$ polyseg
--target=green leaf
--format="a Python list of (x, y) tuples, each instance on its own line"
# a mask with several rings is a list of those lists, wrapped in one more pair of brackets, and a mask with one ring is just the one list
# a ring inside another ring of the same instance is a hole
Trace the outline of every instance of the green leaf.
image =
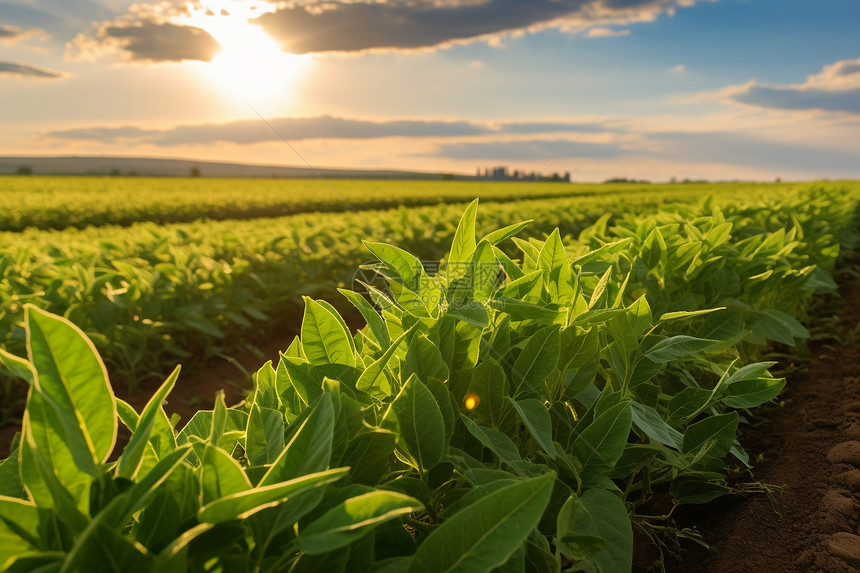
[(390, 337), (384, 321), (377, 311), (370, 304), (363, 296), (356, 292), (339, 288), (338, 291), (350, 301), (360, 313), (367, 323), (373, 335), (382, 348), (385, 349), (390, 345)]
[(162, 408), (162, 404), (174, 387), (180, 371), (180, 366), (177, 366), (171, 374), (148, 402), (143, 411), (138, 421), (128, 444), (124, 450), (119, 462), (118, 473), (119, 477), (133, 479), (139, 470), (143, 456), (158, 415)]
[(555, 228), (547, 239), (540, 252), (538, 260), (538, 265), (544, 272), (546, 286), (553, 302), (562, 303), (570, 301), (575, 293), (570, 283), (571, 277), (571, 267), (563, 246), (558, 228)]
[(684, 335), (678, 335), (662, 340), (650, 348), (643, 356), (657, 363), (667, 363), (684, 357), (703, 352), (714, 346), (719, 341), (708, 339), (702, 339)]
[(607, 477), (622, 454), (629, 435), (632, 423), (632, 415), (629, 401), (624, 401), (606, 410), (584, 429), (574, 441), (572, 446), (574, 454), (582, 466), (581, 477), (583, 487), (596, 487)]
[(786, 382), (784, 378), (778, 379), (763, 377), (758, 379), (742, 380), (726, 386), (726, 395), (722, 398), (722, 402), (726, 405), (733, 408), (752, 408), (758, 406), (776, 398), (785, 386)]
[[(55, 507), (56, 500), (55, 495), (61, 495), (56, 487), (47, 482), (52, 480), (57, 481), (69, 492), (78, 508), (85, 510), (89, 505), (88, 493), (92, 479), (91, 475), (80, 471), (73, 460), (73, 456), (61, 430), (57, 412), (45, 400), (40, 393), (31, 387), (22, 423), (22, 435), (20, 445), (20, 474), (23, 485), (30, 498), (36, 502), (38, 506), (48, 508)], [(45, 470), (50, 472), (49, 480), (45, 479)], [(45, 462), (46, 467), (41, 467), (40, 458)], [(46, 455), (51, 456), (46, 460)]]
[(61, 425), (54, 430), (63, 433), (76, 465), (83, 471), (96, 476), (96, 465), (106, 462), (116, 441), (117, 421), (115, 398), (109, 383), (106, 369), (93, 344), (80, 329), (67, 320), (43, 311), (32, 305), (25, 305), (28, 352), (36, 373), (35, 388), (56, 411)]
[(589, 489), (579, 498), (572, 496), (565, 504), (558, 516), (558, 536), (561, 541), (568, 543), (587, 539), (596, 540), (603, 539), (605, 543), (590, 542), (584, 546), (588, 557), (592, 560), (605, 572), (620, 572), (631, 571), (633, 554), (633, 534), (631, 521), (624, 503), (614, 494), (604, 489)]
[[(809, 331), (794, 318), (780, 311), (773, 309), (768, 309), (763, 311), (752, 313), (746, 325), (754, 334), (758, 333), (771, 340), (790, 346), (795, 346), (795, 339), (805, 339), (810, 337)], [(750, 340), (757, 344), (765, 344), (751, 335)]]
[(362, 372), (356, 384), (356, 389), (367, 393), (378, 398), (382, 399), (391, 395), (391, 389), (388, 381), (384, 373), (384, 369), (395, 353), (402, 342), (418, 327), (419, 323), (416, 323), (396, 338), (394, 342), (389, 345), (381, 357), (375, 361)]
[(541, 394), (541, 386), (545, 379), (555, 370), (559, 357), (560, 345), (559, 330), (558, 326), (550, 326), (542, 329), (531, 336), (514, 364), (511, 374), (514, 390), (512, 395), (516, 398), (524, 395), (529, 396), (536, 396)]
[[(68, 554), (59, 573), (76, 573), (80, 571), (101, 571), (113, 573), (151, 573), (156, 559), (130, 538), (111, 526), (108, 519), (111, 513), (108, 508), (93, 519), (77, 538), (74, 546)], [(124, 502), (122, 497), (116, 497), (110, 505), (118, 505)]]
[(505, 297), (489, 299), (488, 306), (509, 315), (513, 321), (535, 320), (545, 323), (551, 323), (564, 317), (563, 313), (556, 309), (529, 303)]
[(692, 452), (709, 440), (714, 440), (714, 446), (708, 451), (709, 455), (716, 457), (724, 457), (731, 449), (735, 440), (739, 418), (737, 411), (725, 414), (711, 416), (689, 426), (684, 433), (682, 452), (687, 453)]
[(674, 448), (680, 451), (683, 441), (683, 435), (678, 431), (664, 421), (658, 412), (652, 407), (635, 402), (631, 402), (631, 408), (633, 424), (652, 439), (660, 443)]
[(672, 398), (667, 406), (670, 418), (680, 420), (688, 417), (702, 410), (710, 400), (712, 396), (712, 392), (706, 389), (693, 387), (689, 387), (680, 391)]
[(0, 348), (0, 364), (8, 370), (15, 376), (25, 381), (32, 386), (34, 379), (36, 375), (33, 366), (26, 360), (10, 353)]
[(529, 220), (524, 222), (513, 224), (489, 233), (478, 242), (485, 241), (493, 245), (495, 245), (513, 236), (526, 227), (533, 221)]
[(251, 485), (245, 473), (237, 461), (223, 450), (207, 443), (200, 470), (201, 496), (202, 503), (206, 504), (225, 496), (251, 490)]
[(197, 517), (201, 523), (219, 523), (235, 519), (244, 519), (264, 509), (275, 506), (306, 491), (333, 483), (345, 477), (349, 473), (349, 468), (335, 468), (327, 471), (309, 474), (289, 481), (255, 488), (250, 490), (220, 498), (202, 507), (199, 511)]
[(681, 311), (665, 313), (659, 317), (659, 321), (662, 322), (684, 318), (689, 318), (703, 315), (718, 311), (725, 310), (726, 307), (716, 307), (718, 308), (713, 308), (694, 311)]
[(478, 403), (473, 409), (473, 414), (477, 420), (488, 423), (494, 427), (498, 427), (504, 414), (505, 400), (508, 383), (506, 375), (502, 367), (494, 360), (487, 359), (481, 361), (474, 369), (467, 392), (477, 397)]
[(284, 450), (284, 416), (279, 410), (260, 407), (256, 402), (251, 408), (248, 418), (248, 424), (245, 437), (245, 452), (251, 466), (267, 465), (273, 463)]
[(330, 393), (324, 393), (298, 427), (286, 447), (260, 481), (260, 486), (267, 486), (294, 479), (306, 474), (324, 471), (329, 468), (334, 433), (335, 413)]
[(391, 405), (390, 410), (397, 417), (401, 437), (418, 468), (423, 471), (433, 468), (440, 462), (445, 452), (445, 427), (443, 417), (433, 393), (413, 374), (406, 382), (400, 392)]
[(407, 347), (405, 358), (401, 366), (401, 378), (408, 378), (413, 374), (423, 379), (436, 378), (443, 381), (448, 379), (449, 371), (439, 350), (424, 333), (417, 333), (410, 341)]
[(475, 225), (478, 203), (478, 199), (474, 199), (467, 207), (459, 221), (447, 259), (446, 268), (446, 277), (449, 282), (465, 275), (470, 262), (476, 248), (476, 232)]
[(365, 535), (384, 522), (424, 509), (424, 505), (414, 498), (392, 491), (376, 490), (365, 494), (350, 498), (332, 508), (300, 531), (297, 540), (300, 549), (312, 555), (317, 555), (336, 550), (352, 543)]
[(253, 403), (263, 408), (274, 409), (279, 409), (281, 405), (280, 403), (277, 385), (277, 373), (273, 366), (272, 361), (267, 361), (253, 376), (253, 384), (254, 388), (253, 397)]
[(381, 477), (389, 471), (390, 461), (394, 451), (397, 436), (391, 432), (379, 429), (360, 432), (349, 441), (344, 458), (341, 462), (351, 467), (348, 482), (375, 485)]
[(301, 331), (301, 336), (304, 353), (310, 363), (315, 366), (338, 364), (349, 366), (355, 366), (355, 357), (350, 334), (344, 327), (339, 319), (319, 303), (307, 297), (303, 297), (305, 308)]
[(461, 417), (469, 432), (496, 455), (500, 460), (509, 465), (511, 465), (522, 460), (515, 443), (505, 434), (492, 428), (475, 424), (467, 415), (461, 413)]
[(648, 331), (651, 326), (652, 316), (652, 312), (645, 295), (639, 298), (627, 308), (630, 321), (633, 330), (636, 336), (640, 337)]
[(548, 410), (541, 401), (534, 399), (524, 399), (526, 400), (511, 401), (520, 418), (532, 436), (551, 458), (555, 458), (555, 448), (552, 438), (552, 422)]
[(39, 525), (40, 521), (39, 509), (31, 502), (9, 497), (0, 496), (0, 566), (15, 556), (39, 549), (40, 541)]
[(419, 547), (410, 564), (408, 573), (485, 573), (505, 563), (522, 545), (530, 533), (537, 525), (549, 502), (555, 480), (553, 473), (513, 484), (493, 492), (458, 512), (431, 533)]
[(364, 241), (364, 245), (374, 256), (385, 264), (398, 275), (399, 283), (413, 292), (421, 292), (423, 283), (427, 276), (419, 258), (402, 249), (386, 243), (375, 243)]

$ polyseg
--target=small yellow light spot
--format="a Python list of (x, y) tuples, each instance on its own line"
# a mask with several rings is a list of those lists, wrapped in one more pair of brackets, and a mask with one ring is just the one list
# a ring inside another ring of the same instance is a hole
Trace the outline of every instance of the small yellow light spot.
[(464, 403), (467, 410), (472, 410), (476, 408), (480, 404), (480, 400), (479, 396), (473, 393), (466, 394)]

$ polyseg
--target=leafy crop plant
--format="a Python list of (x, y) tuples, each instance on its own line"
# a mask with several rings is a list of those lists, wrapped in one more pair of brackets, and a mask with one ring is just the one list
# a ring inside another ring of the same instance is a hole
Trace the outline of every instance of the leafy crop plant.
[[(705, 503), (727, 493), (726, 466), (748, 464), (748, 457), (736, 440), (739, 412), (775, 398), (786, 382), (769, 374), (770, 363), (741, 364), (734, 345), (746, 337), (805, 337), (785, 308), (782, 330), (775, 321), (756, 331), (768, 297), (756, 295), (745, 307), (705, 306), (725, 296), (712, 288), (728, 256), (762, 253), (780, 231), (750, 231), (737, 243), (720, 210), (692, 220), (686, 234), (669, 236), (658, 220), (608, 242), (600, 224), (584, 238), (598, 248), (567, 250), (557, 230), (545, 240), (515, 241), (522, 254), (519, 263), (498, 247), (525, 227), (518, 223), (479, 237), (476, 231), (477, 200), (466, 209), (440, 272), (430, 277), (420, 259), (390, 244), (367, 243), (387, 287), (342, 292), (368, 323), (353, 334), (331, 303), (306, 298), (301, 333), (279, 358), (256, 372), (254, 392), (241, 404), (229, 408), (219, 395), (212, 410), (200, 411), (181, 427), (161, 408), (178, 378), (178, 367), (140, 413), (113, 395), (103, 364), (90, 340), (69, 321), (27, 305), (25, 320), (28, 359), (2, 353), (4, 365), (30, 384), (22, 435), (0, 467), (0, 565), (7, 572), (348, 572), (631, 571), (634, 528), (670, 518), (646, 515), (654, 491), (669, 495), (674, 505)], [(760, 293), (756, 277), (738, 277), (738, 292)], [(678, 308), (656, 290), (669, 276)], [(132, 433), (129, 442), (117, 450), (118, 419)]]

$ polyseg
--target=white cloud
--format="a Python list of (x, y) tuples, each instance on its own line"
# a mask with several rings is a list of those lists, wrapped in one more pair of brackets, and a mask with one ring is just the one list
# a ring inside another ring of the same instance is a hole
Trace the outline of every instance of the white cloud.
[(779, 110), (796, 110), (805, 111), (812, 110), (860, 114), (860, 58), (849, 60), (843, 60), (823, 67), (821, 71), (807, 77), (806, 81), (798, 84), (772, 85), (760, 83), (754, 80), (742, 85), (728, 87), (715, 93), (702, 95), (706, 98), (744, 104), (755, 107)]
[(603, 27), (596, 27), (588, 30), (586, 34), (587, 37), (614, 37), (627, 36), (630, 34), (630, 30), (628, 29), (617, 30), (609, 28)]

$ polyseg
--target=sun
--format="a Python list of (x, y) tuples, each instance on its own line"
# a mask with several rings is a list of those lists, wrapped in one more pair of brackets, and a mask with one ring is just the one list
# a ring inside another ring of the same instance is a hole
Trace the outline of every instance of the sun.
[(233, 95), (249, 103), (261, 103), (288, 98), (310, 65), (312, 56), (290, 54), (283, 52), (277, 42), (270, 37), (258, 26), (248, 21), (272, 9), (273, 4), (265, 2), (259, 3), (230, 0), (204, 2), (203, 7), (191, 11), (186, 19), (188, 23), (206, 30), (221, 44), (221, 50), (204, 68), (206, 74), (219, 92)]

